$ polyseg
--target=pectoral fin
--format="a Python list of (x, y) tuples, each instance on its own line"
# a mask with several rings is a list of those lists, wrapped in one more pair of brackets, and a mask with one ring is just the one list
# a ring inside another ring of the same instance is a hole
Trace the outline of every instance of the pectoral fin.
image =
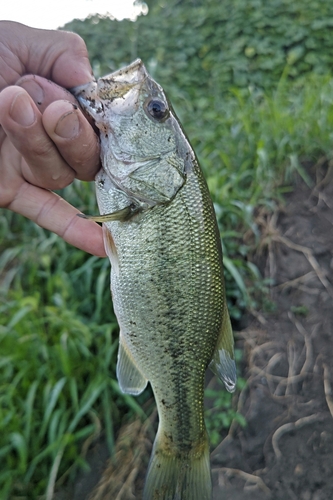
[(217, 377), (222, 381), (229, 392), (233, 392), (235, 389), (237, 379), (236, 374), (236, 367), (234, 357), (234, 342), (231, 324), (226, 302), (225, 301), (224, 307), (223, 322), (212, 360), (209, 365), (210, 368)]
[(86, 219), (92, 220), (96, 222), (124, 221), (128, 219), (129, 219), (133, 212), (133, 207), (129, 206), (122, 209), (112, 213), (102, 215), (94, 216), (90, 216), (83, 214), (77, 214), (77, 216)]
[(145, 388), (148, 382), (136, 365), (134, 360), (122, 337), (121, 333), (120, 335), (117, 366), (117, 376), (120, 388), (123, 393), (135, 395), (139, 395)]

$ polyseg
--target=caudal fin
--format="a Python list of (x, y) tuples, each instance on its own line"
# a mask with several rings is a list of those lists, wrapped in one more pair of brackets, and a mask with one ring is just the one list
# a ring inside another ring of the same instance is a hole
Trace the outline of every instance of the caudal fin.
[(202, 448), (202, 452), (190, 452), (185, 455), (165, 453), (160, 444), (157, 436), (150, 461), (144, 489), (143, 500), (212, 500), (212, 488), (208, 440)]

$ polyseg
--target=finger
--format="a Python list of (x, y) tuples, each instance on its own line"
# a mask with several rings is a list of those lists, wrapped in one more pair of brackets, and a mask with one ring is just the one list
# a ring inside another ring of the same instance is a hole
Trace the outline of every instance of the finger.
[(0, 95), (0, 122), (8, 137), (17, 150), (21, 153), (25, 160), (22, 164), (22, 175), (29, 182), (38, 186), (49, 189), (58, 189), (66, 186), (73, 181), (75, 174), (74, 170), (66, 163), (59, 153), (55, 145), (45, 131), (42, 121), (42, 116), (30, 96), (20, 87), (12, 86), (3, 90)]
[[(6, 53), (16, 56), (11, 62), (13, 66), (4, 86), (13, 85), (20, 75), (27, 73), (38, 74), (54, 81), (64, 88), (71, 88), (86, 83), (92, 79), (92, 72), (86, 46), (82, 38), (77, 34), (64, 31), (35, 29), (16, 22), (0, 21), (0, 43)], [(0, 70), (3, 66), (8, 67), (7, 60), (0, 59)], [(0, 71), (1, 76), (4, 71)]]
[(56, 233), (66, 241), (74, 246), (94, 255), (102, 257), (106, 256), (104, 248), (102, 229), (97, 223), (77, 217), (78, 210), (72, 206), (56, 194), (50, 191), (25, 183), (21, 188), (15, 199), (8, 208), (32, 220), (42, 227)]
[(100, 167), (100, 158), (99, 141), (93, 129), (76, 105), (73, 105), (67, 101), (55, 101), (47, 107), (42, 117), (42, 121), (46, 132), (56, 145), (61, 155), (76, 173), (76, 177), (81, 180), (93, 180)]
[(62, 87), (51, 81), (37, 75), (25, 75), (14, 84), (25, 89), (32, 98), (40, 111), (44, 112), (48, 105), (57, 100), (65, 100), (77, 105), (77, 101), (71, 93)]
[[(82, 115), (80, 111), (76, 112), (69, 103), (77, 104), (76, 100), (72, 94), (66, 90), (52, 82), (36, 75), (27, 75), (20, 79), (17, 84), (26, 90), (33, 99), (39, 110), (43, 112), (47, 109), (42, 119), (45, 128), (49, 136), (55, 143), (60, 153), (67, 163), (73, 168), (76, 173), (78, 178), (82, 180), (92, 180), (100, 167), (99, 154), (99, 142), (92, 128)], [(78, 126), (80, 130), (77, 135), (72, 135)], [(64, 100), (68, 102), (56, 102)]]

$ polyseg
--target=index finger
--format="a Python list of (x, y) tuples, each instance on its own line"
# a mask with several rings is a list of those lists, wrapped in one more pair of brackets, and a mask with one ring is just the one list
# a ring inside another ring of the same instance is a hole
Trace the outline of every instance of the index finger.
[[(34, 29), (19, 23), (8, 21), (0, 21), (0, 44), (6, 57), (0, 59), (0, 74), (7, 74), (6, 85), (13, 85), (20, 76), (31, 72), (52, 80), (62, 87), (69, 88), (86, 83), (93, 78), (86, 45), (81, 37), (74, 33), (63, 31)], [(10, 66), (7, 61), (11, 62)]]
[(9, 208), (14, 211), (27, 217), (35, 222), (42, 227), (48, 229), (57, 234), (69, 243), (85, 251), (97, 256), (104, 257), (106, 256), (104, 247), (102, 229), (97, 223), (77, 217), (78, 210), (72, 206), (54, 192), (46, 190), (28, 183), (24, 183), (15, 199), (11, 204)]

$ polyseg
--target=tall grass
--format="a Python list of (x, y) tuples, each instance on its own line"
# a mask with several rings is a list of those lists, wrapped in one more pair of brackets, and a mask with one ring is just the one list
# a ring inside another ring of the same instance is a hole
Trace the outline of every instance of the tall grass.
[[(50, 500), (56, 481), (70, 479), (79, 467), (85, 467), (84, 450), (103, 428), (111, 452), (115, 431), (127, 411), (143, 414), (137, 400), (120, 394), (115, 378), (115, 367), (118, 328), (112, 309), (109, 290), (109, 265), (107, 260), (89, 256), (66, 244), (62, 240), (19, 216), (2, 210), (0, 218), (0, 499), (13, 497), (34, 498), (41, 495)], [(269, 210), (274, 209), (297, 171), (309, 184), (311, 180), (303, 166), (304, 160), (314, 162), (322, 155), (332, 156), (333, 132), (333, 82), (330, 78), (309, 78), (302, 84), (292, 88), (283, 81), (269, 97), (250, 89), (245, 94), (233, 89), (228, 95), (217, 93), (214, 99), (204, 97), (191, 104), (178, 94), (174, 100), (184, 125), (204, 169), (213, 198), (224, 243), (224, 259), (229, 300), (233, 317), (239, 317), (244, 307), (256, 307), (257, 290), (264, 287), (257, 269), (246, 259), (250, 249), (243, 233), (251, 232), (253, 245), (260, 238), (253, 214), (256, 207), (263, 205)], [(97, 212), (93, 185), (76, 182), (62, 193), (68, 201), (87, 213)], [(208, 426), (214, 434), (220, 422), (214, 417)]]
[[(103, 430), (112, 454), (115, 426), (119, 426), (127, 411), (143, 414), (135, 398), (121, 395), (115, 379), (115, 364), (118, 341), (118, 327), (113, 313), (109, 288), (109, 260), (90, 256), (68, 245), (59, 238), (14, 214), (2, 211), (1, 218), (2, 253), (0, 259), (1, 290), (0, 297), (0, 498), (4, 499), (16, 494), (35, 498), (39, 494), (47, 493), (46, 498), (51, 498), (56, 478), (74, 475), (78, 467), (85, 467), (82, 449)], [(76, 183), (67, 190), (67, 197), (81, 209), (96, 211), (93, 185)]]

